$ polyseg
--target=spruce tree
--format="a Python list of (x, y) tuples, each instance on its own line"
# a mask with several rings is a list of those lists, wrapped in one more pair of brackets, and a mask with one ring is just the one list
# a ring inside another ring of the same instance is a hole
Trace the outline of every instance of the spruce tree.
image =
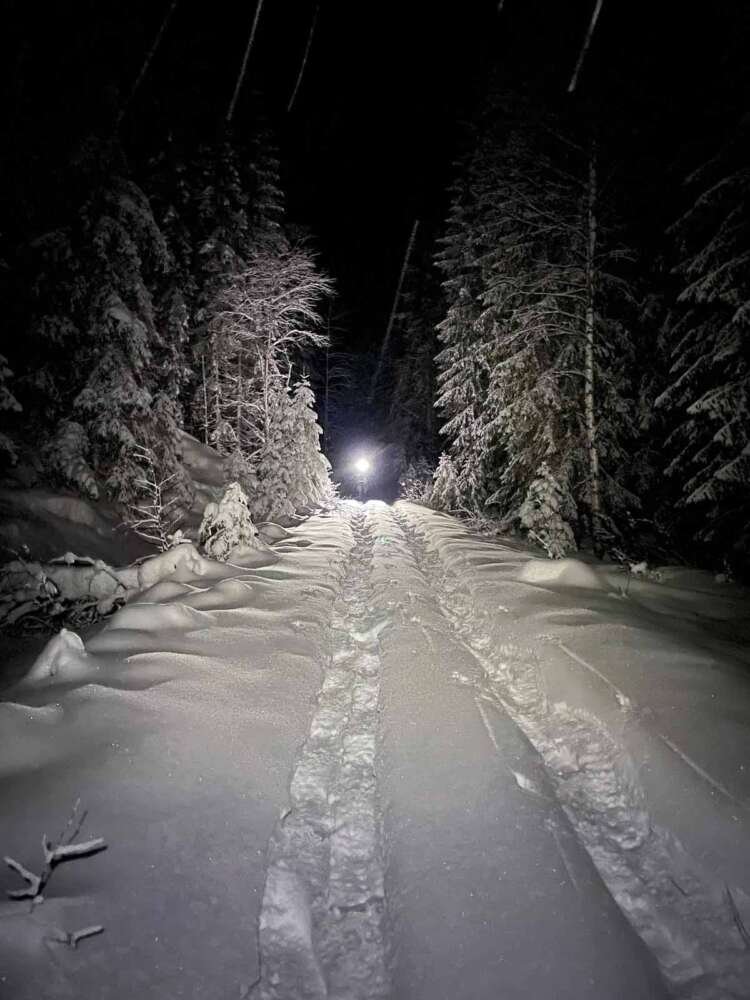
[[(11, 391), (10, 382), (13, 372), (8, 368), (6, 358), (0, 354), (0, 412), (21, 412), (21, 405)], [(15, 462), (17, 458), (17, 450), (12, 438), (4, 432), (0, 432), (0, 456), (11, 462)]]
[(693, 202), (671, 230), (680, 258), (675, 270), (681, 288), (664, 332), (664, 344), (671, 360), (668, 385), (657, 401), (674, 427), (666, 443), (669, 459), (666, 471), (678, 493), (682, 528), (703, 544), (706, 558), (718, 565), (725, 559), (735, 566), (746, 565), (750, 549), (750, 323), (750, 168), (746, 151), (750, 122), (746, 118), (732, 138), (711, 161), (690, 176), (690, 186), (696, 193)]
[[(636, 501), (622, 475), (622, 459), (631, 431), (627, 385), (618, 375), (631, 351), (627, 326), (607, 313), (613, 302), (613, 290), (624, 283), (608, 273), (613, 253), (597, 235), (596, 175), (585, 149), (558, 134), (549, 122), (502, 113), (502, 105), (483, 127), (453, 203), (448, 232), (438, 263), (446, 275), (447, 314), (438, 330), (445, 347), (439, 355), (439, 405), (448, 419), (441, 430), (448, 439), (451, 465), (462, 508), (491, 511), (507, 525), (524, 525), (523, 513), (543, 482), (554, 481), (563, 501), (558, 505), (567, 518), (567, 544), (591, 531), (595, 543), (615, 534)], [(557, 540), (563, 537), (555, 523), (549, 527)], [(557, 542), (549, 548), (559, 554)]]

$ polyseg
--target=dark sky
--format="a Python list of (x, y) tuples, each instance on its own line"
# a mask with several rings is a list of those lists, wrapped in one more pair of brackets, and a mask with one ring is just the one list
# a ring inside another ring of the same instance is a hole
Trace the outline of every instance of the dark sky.
[[(460, 3), (322, 0), (306, 73), (292, 114), (285, 114), (316, 4), (313, 0), (265, 0), (249, 71), (245, 101), (239, 104), (235, 125), (240, 136), (248, 115), (250, 90), (261, 90), (280, 143), (290, 219), (313, 229), (325, 264), (338, 281), (344, 308), (358, 342), (376, 341), (385, 324), (405, 244), (414, 218), (422, 219), (421, 250), (426, 253), (446, 210), (452, 162), (461, 148), (462, 122), (470, 116), (492, 67), (511, 88), (536, 94), (539, 100), (560, 108), (594, 0), (506, 0), (500, 12), (496, 0), (464, 0)], [(688, 169), (744, 105), (747, 81), (748, 5), (735, 0), (717, 0), (694, 11), (685, 3), (606, 0), (576, 98), (606, 108), (616, 147), (638, 185), (633, 208), (648, 217), (666, 176)], [(6, 239), (20, 239), (59, 221), (55, 187), (73, 148), (88, 131), (106, 129), (136, 74), (169, 0), (131, 0), (117, 5), (90, 0), (43, 6), (7, 0), (2, 4), (6, 39), (3, 144), (5, 150), (3, 190)], [(160, 147), (170, 134), (187, 141), (215, 136), (228, 102), (254, 10), (254, 2), (180, 0), (151, 72), (131, 109), (122, 135), (133, 158)]]

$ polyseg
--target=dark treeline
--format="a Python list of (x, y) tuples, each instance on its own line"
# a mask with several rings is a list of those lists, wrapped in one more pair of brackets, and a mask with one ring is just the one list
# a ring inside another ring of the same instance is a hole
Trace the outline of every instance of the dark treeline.
[[(155, 128), (146, 113), (143, 136), (131, 118), (142, 111), (127, 85), (86, 107), (82, 126), (69, 119), (73, 135), (51, 143), (48, 171), (40, 161), (40, 137), (30, 134), (26, 118), (3, 160), (3, 174), (15, 195), (16, 211), (6, 213), (2, 254), (6, 326), (11, 330), (0, 366), (0, 406), (6, 411), (0, 449), (21, 484), (52, 483), (74, 489), (94, 499), (104, 495), (127, 508), (138, 504), (146, 473), (167, 482), (184, 510), (192, 503), (192, 485), (180, 458), (180, 435), (185, 429), (226, 456), (230, 478), (246, 486), (254, 515), (285, 514), (320, 499), (328, 489), (328, 465), (319, 450), (319, 432), (308, 375), (310, 350), (325, 344), (319, 312), (332, 288), (300, 234), (285, 224), (278, 153), (258, 98), (243, 93), (239, 59), (228, 79), (242, 98), (240, 127), (234, 128), (229, 86), (224, 103), (215, 102), (211, 123), (198, 79), (190, 80), (198, 119), (191, 131), (185, 128), (186, 107), (175, 118), (174, 134)], [(46, 186), (34, 197), (21, 167), (25, 155), (30, 176)], [(21, 104), (40, 100), (31, 84), (18, 98)], [(47, 121), (50, 141), (57, 134), (53, 123)]]
[[(614, 66), (601, 86), (595, 80), (569, 96), (554, 62), (540, 75), (505, 66), (493, 71), (466, 132), (465, 150), (456, 166), (447, 221), (435, 242), (433, 265), (442, 287), (412, 310), (405, 295), (402, 358), (394, 361), (391, 434), (418, 446), (408, 455), (407, 490), (443, 508), (491, 517), (505, 530), (520, 529), (556, 557), (584, 546), (630, 558), (681, 558), (745, 576), (750, 562), (750, 333), (747, 320), (750, 295), (750, 170), (744, 63), (729, 59), (747, 17), (716, 12), (734, 27), (723, 48), (706, 54), (724, 68), (711, 80), (702, 75), (705, 103), (684, 92), (677, 98), (646, 73), (627, 87)], [(436, 385), (437, 437), (417, 404)], [(434, 483), (427, 474), (436, 448), (441, 452)], [(436, 311), (437, 349), (434, 328), (420, 320)]]

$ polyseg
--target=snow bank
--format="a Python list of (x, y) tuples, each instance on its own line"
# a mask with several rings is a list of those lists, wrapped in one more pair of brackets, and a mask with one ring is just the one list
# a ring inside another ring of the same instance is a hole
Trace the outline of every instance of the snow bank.
[(76, 679), (88, 673), (90, 668), (84, 644), (81, 638), (76, 633), (62, 628), (47, 644), (35, 661), (26, 678), (26, 682), (33, 683), (52, 679), (67, 680)]
[[(15, 1000), (31, 1000), (54, 995), (120, 1000), (138, 995), (146, 1000), (177, 996), (246, 996), (259, 971), (255, 939), (265, 878), (267, 846), (276, 821), (286, 805), (295, 751), (306, 734), (328, 647), (328, 626), (350, 544), (336, 517), (311, 519), (293, 534), (311, 543), (280, 554), (272, 570), (213, 563), (185, 549), (171, 566), (180, 579), (158, 579), (87, 643), (86, 661), (92, 672), (76, 677), (57, 668), (43, 682), (13, 690), (14, 703), (0, 703), (0, 793), (3, 817), (0, 850), (33, 868), (42, 831), (59, 829), (79, 795), (89, 814), (86, 830), (105, 838), (110, 850), (55, 874), (54, 896), (33, 910), (33, 925), (23, 925), (0, 903), (0, 961), (4, 992)], [(106, 931), (73, 949), (48, 942), (54, 926), (68, 931), (100, 922)], [(1, 870), (0, 893), (17, 886), (13, 872)]]
[(523, 566), (519, 575), (519, 579), (525, 582), (545, 586), (558, 586), (595, 589), (600, 589), (603, 585), (601, 579), (591, 567), (582, 561), (570, 558), (553, 560), (529, 559)]

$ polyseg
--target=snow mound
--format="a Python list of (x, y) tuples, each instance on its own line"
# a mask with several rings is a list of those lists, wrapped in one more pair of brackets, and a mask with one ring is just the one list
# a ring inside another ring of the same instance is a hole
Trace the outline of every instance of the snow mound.
[(602, 582), (594, 570), (588, 565), (576, 559), (567, 558), (558, 560), (541, 560), (531, 559), (522, 568), (519, 575), (519, 579), (524, 582), (544, 586), (565, 586), (592, 589), (602, 589)]
[(226, 460), (210, 446), (202, 443), (192, 436), (183, 431), (180, 435), (180, 450), (183, 462), (191, 477), (196, 483), (214, 487), (223, 487), (226, 482)]
[(181, 603), (170, 604), (160, 603), (139, 603), (128, 604), (117, 612), (112, 620), (112, 628), (156, 632), (172, 629), (183, 631), (188, 631), (203, 627), (207, 624), (206, 613)]
[(276, 523), (272, 522), (263, 522), (257, 525), (259, 535), (264, 541), (269, 542), (284, 540), (293, 537), (291, 533), (287, 529)]
[(51, 638), (35, 661), (25, 679), (26, 682), (33, 683), (43, 681), (77, 679), (89, 673), (92, 669), (82, 640), (76, 633), (64, 628), (58, 634)]

